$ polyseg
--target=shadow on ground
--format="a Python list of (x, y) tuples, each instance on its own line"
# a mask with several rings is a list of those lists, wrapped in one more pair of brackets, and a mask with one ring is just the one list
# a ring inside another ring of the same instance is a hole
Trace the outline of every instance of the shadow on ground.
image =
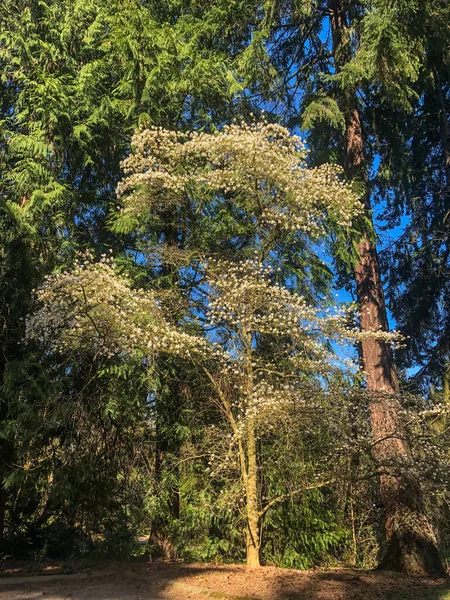
[(304, 579), (300, 578), (280, 578), (274, 597), (278, 600), (400, 600), (450, 600), (450, 583), (443, 580), (435, 581), (425, 579), (405, 577), (395, 573), (367, 572), (351, 570), (323, 571), (310, 572)]
[(180, 563), (115, 563), (95, 572), (64, 575), (21, 577), (0, 577), (0, 600), (179, 600), (187, 598), (194, 600), (209, 598), (243, 600), (257, 599), (262, 600), (450, 600), (450, 582), (405, 577), (392, 573), (372, 572), (352, 570), (303, 571), (285, 570), (272, 567), (250, 570), (238, 565), (187, 565)]

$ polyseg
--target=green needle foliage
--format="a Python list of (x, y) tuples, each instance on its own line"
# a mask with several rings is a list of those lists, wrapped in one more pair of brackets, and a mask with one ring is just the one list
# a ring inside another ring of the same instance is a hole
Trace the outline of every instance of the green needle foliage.
[[(13, 501), (17, 486), (12, 486), (10, 477), (25, 460), (26, 446), (19, 438), (29, 439), (31, 423), (22, 428), (16, 420), (17, 406), (22, 406), (24, 395), (32, 405), (44, 375), (54, 365), (34, 358), (33, 350), (23, 344), (23, 320), (30, 308), (32, 289), (40, 284), (44, 275), (69, 267), (77, 250), (89, 248), (97, 256), (110, 247), (126, 267), (135, 248), (134, 237), (112, 233), (106, 225), (115, 208), (115, 189), (120, 173), (120, 161), (129, 153), (131, 133), (141, 122), (184, 127), (188, 122), (206, 128), (238, 109), (233, 95), (243, 86), (243, 78), (235, 66), (241, 46), (248, 33), (219, 3), (206, 5), (202, 3), (152, 3), (113, 1), (5, 1), (0, 8), (1, 117), (0, 126), (1, 193), (0, 198), (0, 321), (1, 457), (0, 478), (5, 482), (0, 493), (0, 532), (4, 531), (4, 518), (13, 519), (12, 506), (18, 515), (21, 511), (20, 504)], [(33, 393), (23, 391), (22, 386), (27, 382), (28, 364), (37, 369)], [(58, 376), (38, 394), (51, 397), (60, 393)], [(67, 411), (74, 410), (71, 398), (66, 396)], [(91, 378), (88, 370), (78, 375), (82, 380)], [(34, 471), (28, 471), (31, 487)]]

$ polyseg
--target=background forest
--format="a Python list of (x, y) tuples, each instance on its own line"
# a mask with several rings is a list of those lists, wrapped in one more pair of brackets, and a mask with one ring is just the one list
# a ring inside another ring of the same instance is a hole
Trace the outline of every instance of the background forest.
[(410, 573), (442, 574), (450, 552), (449, 404), (450, 400), (450, 8), (447, 0), (208, 0), (3, 0), (0, 17), (0, 558), (131, 557), (144, 552), (137, 536), (149, 534), (151, 555), (199, 561), (265, 563), (298, 568), (327, 564), (378, 565)]

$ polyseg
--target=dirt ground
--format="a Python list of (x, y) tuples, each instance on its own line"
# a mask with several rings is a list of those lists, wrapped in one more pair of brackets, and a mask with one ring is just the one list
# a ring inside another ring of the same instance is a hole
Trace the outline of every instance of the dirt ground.
[(204, 600), (209, 597), (227, 600), (411, 600), (450, 600), (450, 582), (408, 578), (392, 573), (370, 572), (346, 569), (299, 571), (265, 567), (255, 570), (247, 570), (244, 566), (171, 563), (114, 563), (95, 571), (85, 570), (79, 573), (63, 574), (67, 567), (43, 567), (40, 575), (29, 575), (29, 570), (22, 567), (0, 569), (0, 600)]

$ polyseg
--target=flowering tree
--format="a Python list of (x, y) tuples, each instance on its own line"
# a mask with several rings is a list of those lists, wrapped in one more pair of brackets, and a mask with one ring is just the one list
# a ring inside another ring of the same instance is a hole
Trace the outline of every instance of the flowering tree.
[[(264, 481), (264, 466), (258, 453), (259, 442), (267, 435), (271, 436), (288, 422), (292, 428), (300, 427), (306, 414), (315, 408), (315, 396), (323, 395), (335, 369), (346, 368), (328, 348), (332, 340), (338, 343), (355, 337), (357, 333), (349, 329), (347, 315), (310, 306), (303, 297), (271, 282), (269, 269), (256, 260), (236, 264), (210, 260), (208, 267), (209, 323), (219, 329), (222, 343), (227, 349), (227, 360), (223, 361), (217, 377), (201, 364), (218, 396), (222, 412), (231, 427), (233, 437), (228, 452), (237, 454), (246, 505), (247, 529), (247, 566), (258, 566), (263, 517), (272, 506), (307, 489), (329, 485), (331, 481), (303, 481), (302, 487), (262, 501), (261, 487)], [(261, 351), (262, 341), (266, 351)]]
[[(327, 482), (307, 481), (300, 488), (263, 501), (261, 494), (264, 466), (258, 453), (258, 442), (281, 422), (299, 426), (299, 416), (312, 402), (312, 392), (325, 394), (331, 373), (349, 368), (331, 348), (362, 336), (350, 326), (347, 313), (311, 303), (310, 296), (296, 292), (302, 283), (283, 268), (282, 244), (298, 244), (305, 252), (314, 253), (315, 244), (337, 228), (348, 228), (360, 205), (332, 166), (307, 169), (303, 144), (282, 127), (263, 122), (252, 125), (232, 125), (215, 134), (170, 132), (159, 128), (141, 131), (133, 137), (134, 152), (124, 162), (125, 177), (117, 189), (121, 204), (117, 228), (153, 228), (151, 247), (153, 261), (169, 267), (185, 297), (184, 330), (165, 307), (166, 297), (160, 292), (133, 288), (126, 279), (117, 275), (108, 257), (96, 265), (89, 259), (80, 262), (73, 272), (50, 277), (38, 294), (43, 307), (28, 321), (28, 336), (51, 339), (50, 348), (66, 351), (87, 344), (106, 354), (137, 354), (150, 361), (163, 352), (188, 358), (208, 379), (233, 436), (228, 451), (236, 456), (245, 497), (247, 528), (247, 565), (258, 566), (262, 519), (270, 507), (292, 495)], [(205, 326), (206, 336), (192, 335), (192, 327)], [(388, 337), (387, 333), (367, 332), (363, 334)]]
[[(306, 152), (302, 141), (280, 126), (264, 122), (225, 126), (221, 132), (215, 134), (192, 132), (182, 133), (156, 128), (146, 129), (135, 134), (132, 140), (134, 151), (122, 164), (125, 176), (118, 186), (117, 193), (122, 202), (118, 227), (133, 227), (147, 215), (162, 221), (168, 213), (177, 217), (179, 227), (192, 227), (194, 216), (201, 219), (196, 228), (210, 216), (217, 217), (217, 211), (222, 211), (228, 199), (236, 216), (253, 225), (253, 235), (260, 241), (260, 247), (269, 250), (276, 239), (290, 232), (305, 235), (311, 240), (323, 238), (334, 227), (350, 227), (353, 217), (361, 210), (356, 198), (342, 181), (338, 167), (328, 165), (312, 168), (306, 167)], [(198, 232), (190, 229), (186, 236), (193, 239), (184, 242), (198, 241)]]
[(112, 356), (116, 354), (133, 355), (152, 361), (160, 352), (185, 357), (214, 352), (210, 343), (201, 337), (188, 334), (170, 324), (159, 304), (154, 292), (141, 289), (133, 289), (127, 279), (117, 274), (112, 259), (105, 256), (96, 264), (89, 255), (79, 261), (71, 272), (50, 276), (36, 295), (41, 308), (27, 318), (26, 335), (28, 339), (38, 339), (46, 344), (47, 351), (66, 353), (85, 349), (94, 350), (100, 355)]
[[(151, 361), (159, 354), (173, 354), (190, 360), (209, 380), (221, 412), (232, 432), (232, 438), (226, 452), (225, 461), (236, 457), (244, 492), (248, 525), (247, 542), (247, 562), (249, 566), (258, 566), (262, 519), (270, 507), (294, 494), (331, 483), (312, 481), (295, 490), (262, 503), (261, 496), (264, 468), (258, 457), (257, 442), (288, 421), (293, 428), (301, 425), (300, 413), (313, 410), (314, 402), (312, 396), (325, 392), (333, 370), (344, 368), (327, 346), (332, 339), (337, 343), (355, 337), (356, 333), (348, 328), (347, 315), (308, 306), (303, 297), (270, 282), (270, 271), (255, 260), (237, 263), (211, 260), (206, 264), (205, 301), (209, 306), (208, 325), (214, 327), (221, 344), (187, 333), (168, 323), (154, 293), (132, 289), (127, 281), (115, 273), (110, 258), (95, 264), (88, 258), (79, 263), (73, 272), (50, 277), (38, 294), (42, 308), (27, 320), (27, 337), (48, 341), (47, 350), (68, 353), (84, 349), (108, 356), (119, 354), (136, 355)], [(270, 352), (261, 353), (259, 341), (263, 338), (271, 348)]]

